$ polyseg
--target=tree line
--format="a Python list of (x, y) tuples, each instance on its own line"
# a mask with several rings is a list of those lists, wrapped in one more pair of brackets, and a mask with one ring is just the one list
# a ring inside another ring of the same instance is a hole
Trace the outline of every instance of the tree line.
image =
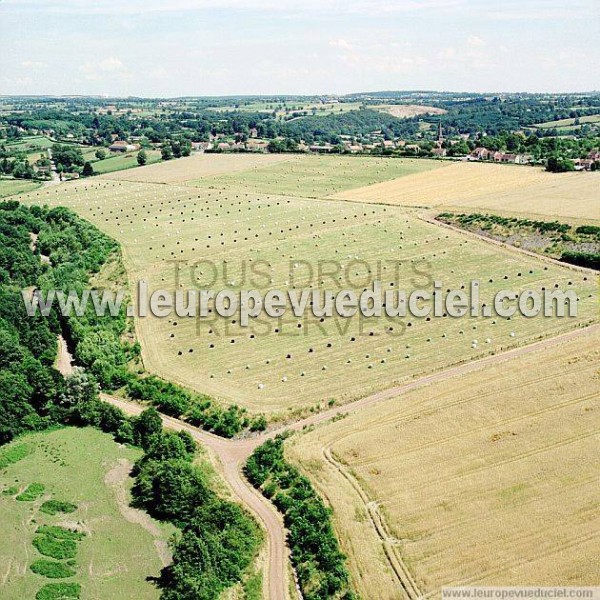
[[(0, 445), (23, 433), (58, 425), (93, 426), (114, 435), (118, 441), (140, 446), (144, 452), (134, 468), (135, 482), (133, 492), (135, 504), (159, 519), (173, 523), (179, 530), (173, 541), (173, 562), (155, 579), (163, 600), (216, 600), (222, 592), (244, 578), (260, 547), (262, 535), (255, 521), (239, 505), (221, 498), (212, 490), (209, 476), (195, 462), (196, 444), (189, 434), (163, 432), (161, 418), (155, 408), (149, 408), (137, 417), (129, 418), (119, 409), (100, 400), (98, 380), (106, 382), (106, 370), (97, 366), (101, 362), (124, 374), (126, 351), (117, 346), (120, 325), (114, 331), (93, 320), (76, 325), (71, 321), (65, 325), (54, 311), (47, 317), (27, 317), (20, 292), (22, 288), (36, 289), (60, 285), (78, 287), (86, 284), (91, 274), (96, 273), (116, 249), (116, 243), (65, 208), (26, 207), (15, 201), (0, 203)], [(57, 336), (64, 327), (68, 329), (81, 362), (86, 362), (90, 370), (79, 368), (65, 380), (53, 366), (57, 351)], [(41, 263), (39, 251), (50, 254), (50, 264)], [(38, 236), (37, 245), (33, 247), (32, 233)], [(116, 351), (117, 365), (111, 362)], [(93, 335), (107, 335), (104, 340)]]
[(350, 577), (331, 522), (331, 510), (326, 507), (308, 479), (295, 467), (286, 462), (284, 454), (284, 436), (278, 436), (256, 449), (246, 462), (245, 473), (250, 482), (272, 501), (284, 516), (284, 522), (288, 532), (288, 540), (292, 559), (304, 600), (327, 600), (338, 599), (351, 600), (357, 598), (351, 588)]

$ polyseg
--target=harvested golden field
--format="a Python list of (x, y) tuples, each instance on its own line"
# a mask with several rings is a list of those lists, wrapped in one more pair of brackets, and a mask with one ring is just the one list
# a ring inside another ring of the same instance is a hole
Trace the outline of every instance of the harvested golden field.
[[(461, 319), (426, 317), (318, 318), (307, 310), (298, 318), (290, 311), (280, 320), (264, 316), (244, 329), (235, 315), (230, 318), (150, 317), (135, 320), (145, 366), (156, 374), (257, 412), (291, 418), (334, 400), (341, 404), (422, 374), (566, 330), (597, 318), (597, 286), (590, 275), (493, 246), (476, 238), (417, 219), (401, 208), (182, 186), (110, 181), (96, 178), (24, 195), (23, 201), (70, 207), (120, 242), (131, 284), (146, 278), (150, 291), (185, 289), (235, 290), (350, 289), (359, 294), (377, 278), (385, 289), (430, 289), (435, 278), (449, 289), (469, 288), (470, 279), (482, 280), (481, 302), (489, 302), (495, 293), (508, 287), (518, 290), (558, 287), (576, 290), (581, 299), (577, 318), (502, 318), (466, 317)], [(253, 276), (255, 267), (265, 275)]]
[(573, 173), (551, 174), (539, 168), (512, 165), (482, 164), (459, 162), (438, 170), (416, 174), (366, 187), (342, 192), (331, 197), (344, 200), (381, 203), (406, 206), (431, 207), (456, 210), (484, 210), (501, 214), (536, 215), (545, 219), (575, 218), (581, 220), (600, 220), (600, 176), (596, 173)]
[[(600, 491), (598, 487), (600, 426), (600, 334), (596, 327), (575, 339), (564, 340), (522, 356), (502, 361), (404, 393), (288, 441), (287, 455), (307, 473), (334, 509), (334, 522), (360, 594), (368, 598), (396, 599), (407, 598), (384, 550), (391, 556), (413, 598), (419, 593), (436, 598), (442, 585), (597, 585), (600, 568)], [(386, 544), (377, 534), (373, 522), (377, 522)]]
[(210, 154), (198, 153), (184, 158), (108, 174), (101, 178), (105, 179), (153, 183), (174, 184), (205, 177), (230, 173), (235, 171), (256, 170), (276, 163), (290, 160), (294, 156), (279, 154)]
[(402, 118), (407, 118), (417, 116), (423, 114), (439, 115), (444, 114), (448, 111), (437, 107), (420, 105), (381, 105), (373, 107), (377, 110), (388, 113), (395, 117)]

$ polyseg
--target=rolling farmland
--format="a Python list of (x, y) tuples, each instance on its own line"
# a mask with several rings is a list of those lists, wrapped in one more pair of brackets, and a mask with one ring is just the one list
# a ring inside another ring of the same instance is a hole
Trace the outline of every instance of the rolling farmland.
[[(510, 252), (422, 221), (405, 209), (335, 201), (316, 202), (307, 198), (241, 191), (96, 179), (45, 190), (23, 197), (23, 201), (69, 206), (121, 242), (131, 282), (147, 278), (151, 290), (184, 288), (247, 289), (250, 269), (260, 266), (264, 274), (255, 287), (265, 290), (310, 287), (350, 288), (360, 292), (374, 279), (381, 279), (384, 289), (426, 287), (436, 278), (449, 288), (467, 286), (470, 279), (481, 279), (481, 265), (485, 264), (484, 294), (508, 287), (540, 289), (552, 285), (576, 289), (581, 299), (578, 319), (430, 319), (321, 319), (311, 316), (301, 320), (290, 315), (279, 322), (264, 318), (252, 328), (241, 328), (235, 318), (209, 322), (187, 318), (139, 318), (136, 323), (145, 365), (150, 371), (205, 393), (280, 418), (292, 418), (332, 401), (345, 402), (425, 373), (562, 331), (597, 318), (595, 282), (589, 275)], [(153, 169), (174, 167), (174, 174), (162, 169), (161, 178), (176, 177), (183, 160), (122, 173), (137, 178)], [(338, 260), (342, 270), (332, 276), (317, 273), (318, 261)], [(223, 168), (222, 156), (205, 156), (198, 163), (206, 171)], [(208, 259), (218, 264), (216, 283), (210, 266), (194, 267), (195, 262)], [(305, 260), (315, 267), (311, 279)], [(174, 261), (180, 261), (177, 281)], [(217, 158), (215, 167), (207, 161)], [(450, 166), (430, 175), (448, 171)]]
[(188, 157), (153, 165), (147, 165), (143, 167), (104, 176), (110, 180), (125, 181), (132, 181), (148, 183), (176, 184), (195, 179), (237, 171), (243, 171), (263, 168), (275, 163), (289, 161), (292, 157), (287, 155), (239, 154), (194, 154)]
[(280, 161), (259, 169), (238, 171), (219, 175), (204, 177), (196, 181), (188, 181), (189, 185), (205, 188), (235, 191), (250, 191), (267, 194), (288, 195), (299, 197), (320, 198), (346, 190), (375, 184), (437, 169), (444, 164), (438, 162), (413, 159), (382, 158), (372, 157), (302, 155), (290, 157), (288, 161)]
[(536, 216), (544, 219), (567, 218), (600, 221), (600, 200), (598, 196), (599, 178), (595, 173), (573, 173), (551, 174), (536, 168), (506, 165), (465, 163), (459, 162), (433, 173), (423, 173), (358, 189), (349, 190), (332, 196), (337, 199), (364, 202), (381, 203), (411, 207), (432, 207), (440, 209), (464, 210), (468, 211), (485, 210), (498, 214)]
[[(427, 597), (436, 597), (442, 585), (595, 585), (600, 566), (597, 549), (600, 526), (597, 492), (600, 370), (599, 336), (597, 331), (521, 357), (489, 364), (485, 368), (414, 390), (290, 440), (287, 456), (302, 467), (334, 509), (334, 521), (345, 552), (349, 555), (357, 589), (367, 597), (406, 598), (399, 585), (401, 579)], [(400, 578), (393, 572), (388, 556), (406, 569)], [(376, 534), (375, 522), (386, 543)]]
[(10, 196), (27, 192), (34, 190), (40, 187), (41, 183), (24, 180), (10, 179), (0, 179), (0, 198), (4, 198)]

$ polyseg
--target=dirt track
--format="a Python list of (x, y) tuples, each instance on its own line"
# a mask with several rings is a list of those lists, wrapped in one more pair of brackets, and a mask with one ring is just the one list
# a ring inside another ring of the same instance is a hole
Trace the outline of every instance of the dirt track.
[[(409, 391), (432, 383), (442, 381), (484, 368), (488, 365), (498, 363), (557, 345), (569, 339), (587, 335), (600, 329), (600, 324), (574, 330), (562, 335), (540, 341), (419, 378), (350, 403), (316, 414), (287, 426), (282, 427), (251, 438), (232, 440), (228, 440), (196, 428), (180, 420), (162, 414), (164, 426), (171, 429), (188, 431), (199, 442), (211, 449), (222, 463), (224, 477), (234, 493), (241, 502), (261, 520), (268, 534), (268, 596), (270, 600), (283, 600), (289, 598), (289, 581), (287, 565), (287, 550), (282, 519), (271, 504), (253, 488), (242, 475), (242, 468), (246, 460), (255, 448), (284, 430), (300, 430), (307, 426), (314, 425), (327, 421), (341, 414), (354, 412)], [(137, 415), (145, 409), (143, 405), (105, 394), (101, 394), (102, 399), (120, 408), (129, 415)], [(61, 360), (58, 365), (70, 365), (70, 360)]]

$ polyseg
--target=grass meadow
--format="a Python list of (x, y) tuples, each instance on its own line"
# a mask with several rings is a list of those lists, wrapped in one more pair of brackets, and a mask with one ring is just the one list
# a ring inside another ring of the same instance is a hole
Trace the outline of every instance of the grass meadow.
[(41, 187), (41, 183), (26, 180), (2, 178), (0, 180), (0, 198), (4, 198), (18, 194), (26, 193)]
[[(2, 516), (0, 523), (0, 597), (8, 599), (34, 598), (36, 593), (44, 584), (54, 581), (81, 584), (83, 598), (97, 600), (123, 597), (123, 591), (127, 589), (127, 597), (142, 600), (158, 599), (160, 592), (145, 578), (158, 575), (163, 565), (161, 558), (167, 556), (166, 542), (172, 530), (128, 506), (129, 490), (132, 481), (128, 476), (132, 463), (140, 456), (141, 450), (124, 447), (114, 442), (110, 436), (93, 429), (66, 428), (53, 431), (27, 435), (2, 448), (0, 454), (25, 447), (21, 460), (2, 468), (0, 472), (0, 509)], [(49, 579), (33, 572), (30, 565), (45, 558), (32, 545), (36, 529), (42, 525), (60, 526), (78, 530), (86, 535), (77, 544), (75, 575), (66, 579)], [(49, 514), (39, 508), (50, 500), (73, 503), (78, 510), (67, 514)], [(33, 483), (41, 483), (44, 488), (42, 494), (33, 501), (17, 501), (14, 497)]]
[[(131, 168), (138, 166), (137, 159), (137, 151), (135, 152), (115, 155), (111, 155), (104, 159), (94, 161), (92, 164), (95, 173), (100, 174), (104, 174)], [(148, 165), (159, 162), (161, 159), (161, 153), (158, 151), (147, 151), (147, 163)]]

